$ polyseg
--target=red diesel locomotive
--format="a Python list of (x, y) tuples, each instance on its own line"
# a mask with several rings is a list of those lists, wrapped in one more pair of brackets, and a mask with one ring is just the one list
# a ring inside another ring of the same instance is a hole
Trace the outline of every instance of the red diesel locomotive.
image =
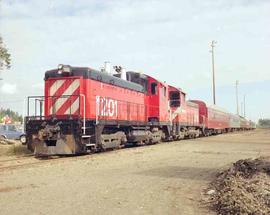
[(56, 69), (45, 72), (45, 96), (36, 96), (28, 97), (28, 115), (25, 120), (25, 126), (28, 148), (34, 151), (36, 155), (78, 154), (94, 152), (123, 147), (129, 144), (138, 145), (151, 144), (166, 140), (177, 140), (185, 138), (191, 138), (230, 131), (230, 116), (235, 116), (215, 108), (207, 107), (205, 103), (197, 100), (191, 101), (186, 101), (185, 94), (182, 90), (161, 82), (150, 76), (136, 72), (126, 72), (120, 67), (115, 67), (117, 74), (113, 75), (104, 71), (102, 72), (86, 67), (73, 67), (66, 65), (61, 65)]

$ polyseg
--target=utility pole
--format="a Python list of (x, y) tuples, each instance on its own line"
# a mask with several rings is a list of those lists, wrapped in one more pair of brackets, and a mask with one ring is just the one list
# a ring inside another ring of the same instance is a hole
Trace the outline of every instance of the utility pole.
[(4, 79), (0, 78), (0, 82), (1, 81)]
[(213, 87), (212, 85), (213, 91), (213, 101), (214, 105), (216, 104), (215, 89), (215, 71), (214, 56), (214, 49), (215, 45), (217, 42), (213, 40), (212, 39), (211, 45), (211, 49), (210, 51), (212, 55), (212, 77)]
[(245, 100), (246, 95), (244, 95), (244, 102), (243, 100), (244, 106), (244, 117), (246, 117), (246, 98)]
[(236, 80), (236, 101), (237, 111), (237, 115), (239, 115), (239, 110), (238, 97), (238, 86), (239, 82), (240, 81)]

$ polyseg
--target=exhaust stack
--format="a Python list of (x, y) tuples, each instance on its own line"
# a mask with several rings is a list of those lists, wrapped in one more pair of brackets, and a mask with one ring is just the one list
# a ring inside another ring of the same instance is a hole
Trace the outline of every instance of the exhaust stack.
[(126, 69), (125, 68), (121, 68), (121, 79), (126, 80)]
[(111, 65), (109, 61), (105, 61), (104, 64), (104, 71), (109, 74), (112, 74), (111, 69)]

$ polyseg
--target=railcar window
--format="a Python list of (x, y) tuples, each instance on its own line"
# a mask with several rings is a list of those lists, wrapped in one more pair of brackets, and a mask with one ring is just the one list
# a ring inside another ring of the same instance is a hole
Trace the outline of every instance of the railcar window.
[(180, 93), (176, 91), (172, 91), (169, 93), (170, 101), (170, 106), (173, 107), (179, 107), (180, 105)]
[(157, 83), (153, 82), (151, 85), (151, 94), (153, 95), (157, 94)]

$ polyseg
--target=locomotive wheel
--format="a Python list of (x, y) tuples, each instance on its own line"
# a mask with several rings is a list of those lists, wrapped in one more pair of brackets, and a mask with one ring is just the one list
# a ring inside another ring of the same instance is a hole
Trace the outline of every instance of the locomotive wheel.
[(138, 146), (142, 146), (146, 145), (144, 141), (138, 141), (140, 142), (136, 142), (135, 145)]

